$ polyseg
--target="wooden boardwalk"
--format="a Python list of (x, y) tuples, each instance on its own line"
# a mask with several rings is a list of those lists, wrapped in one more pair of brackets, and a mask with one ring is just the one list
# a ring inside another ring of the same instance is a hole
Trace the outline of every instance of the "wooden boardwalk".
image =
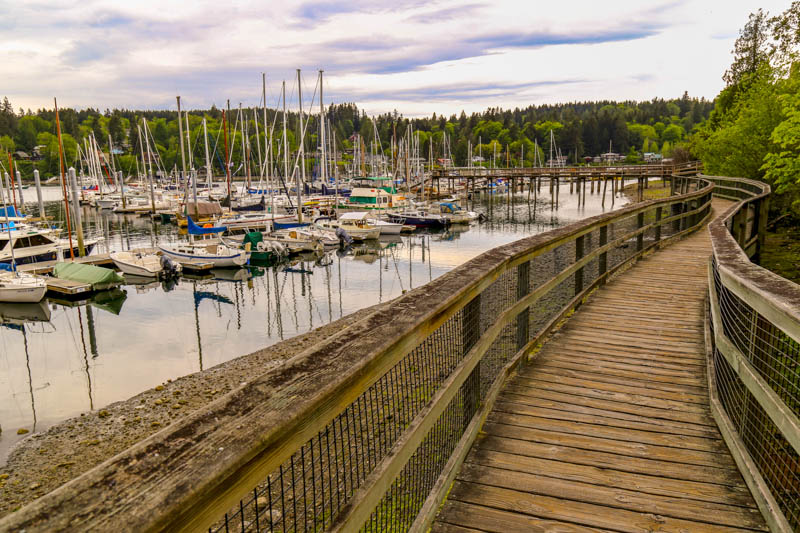
[(703, 230), (650, 256), (595, 293), (555, 337), (546, 343), (536, 358), (506, 385), (467, 459), (433, 527), (434, 532), (490, 531), (494, 532), (661, 531), (669, 532), (764, 531), (768, 530), (709, 412), (706, 376), (703, 313), (710, 243), (707, 231)]

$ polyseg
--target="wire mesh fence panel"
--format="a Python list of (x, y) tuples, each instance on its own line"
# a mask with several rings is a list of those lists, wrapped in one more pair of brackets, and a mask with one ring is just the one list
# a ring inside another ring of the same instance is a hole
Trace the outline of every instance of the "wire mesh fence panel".
[(411, 421), (428, 402), (444, 380), (449, 376), (478, 337), (480, 313), (476, 312), (480, 303), (479, 297), (450, 318), (360, 396), (320, 432), (297, 451), (237, 506), (226, 514), (220, 522), (209, 530), (213, 533), (229, 531), (234, 523), (237, 531), (322, 531), (328, 526), (369, 474), (386, 455)]
[(790, 409), (796, 414), (800, 414), (800, 345), (780, 329), (766, 319), (721, 283), (716, 262), (713, 266), (714, 279), (720, 317), (725, 335), (752, 364), (757, 371)]
[(716, 349), (714, 359), (715, 377), (720, 401), (731, 420), (755, 464), (793, 530), (800, 530), (800, 458), (793, 448), (784, 437), (755, 398), (746, 388), (722, 354)]

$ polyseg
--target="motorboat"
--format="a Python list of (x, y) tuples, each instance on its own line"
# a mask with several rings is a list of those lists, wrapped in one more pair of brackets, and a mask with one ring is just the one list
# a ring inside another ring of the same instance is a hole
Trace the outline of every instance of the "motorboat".
[(366, 220), (367, 212), (349, 212), (341, 215), (338, 220), (334, 220), (328, 217), (320, 217), (315, 220), (315, 225), (323, 230), (335, 231), (340, 228), (346, 232), (349, 236), (358, 241), (370, 239), (376, 239), (380, 236), (381, 230), (376, 226), (371, 225)]
[(389, 235), (399, 235), (402, 231), (404, 224), (396, 222), (389, 222), (389, 221), (377, 218), (366, 218), (367, 222), (371, 225), (377, 227), (380, 231), (380, 236)]
[(449, 225), (450, 221), (445, 217), (439, 214), (429, 213), (424, 210), (419, 209), (417, 210), (410, 210), (395, 214), (389, 215), (389, 221), (408, 225), (412, 225), (416, 227), (443, 228)]
[[(133, 251), (111, 252), (110, 257), (120, 271), (129, 275), (147, 277), (158, 277), (164, 270), (164, 259), (156, 254)], [(180, 263), (172, 266), (180, 272), (181, 268)]]
[[(0, 263), (10, 264), (13, 258), (16, 264), (28, 264), (55, 260), (60, 256), (70, 256), (70, 247), (68, 239), (60, 239), (57, 235), (57, 231), (25, 225), (14, 226), (10, 221), (8, 231), (0, 233)], [(87, 255), (91, 253), (95, 246), (101, 239), (97, 238), (86, 238), (84, 242), (84, 249)], [(77, 256), (79, 252), (78, 242), (72, 242), (72, 255)]]
[(46, 282), (43, 278), (27, 273), (23, 273), (15, 271), (5, 271), (0, 273), (0, 302), (19, 303), (35, 303), (41, 301), (44, 297), (47, 290), (47, 286)]
[[(279, 230), (263, 236), (263, 241), (278, 243), (282, 245), (291, 253), (314, 252), (323, 252), (325, 245), (319, 238), (304, 230), (304, 228), (297, 227)], [(334, 246), (338, 245), (338, 239), (336, 239)]]
[(204, 263), (210, 263), (216, 268), (241, 267), (248, 263), (250, 255), (249, 246), (244, 249), (234, 249), (218, 241), (200, 242), (190, 243), (176, 243), (159, 245), (158, 249), (165, 255), (174, 261), (182, 265)]

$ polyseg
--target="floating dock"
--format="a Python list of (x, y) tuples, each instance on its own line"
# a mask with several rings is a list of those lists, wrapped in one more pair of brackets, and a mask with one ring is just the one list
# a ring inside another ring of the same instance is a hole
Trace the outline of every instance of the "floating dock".
[[(18, 271), (36, 274), (48, 274), (52, 273), (54, 266), (60, 261), (57, 260), (53, 261), (48, 261), (29, 264), (17, 265)], [(99, 266), (114, 265), (109, 253), (104, 253), (75, 258), (74, 260), (66, 259), (62, 262), (69, 262), (73, 261), (77, 263)]]

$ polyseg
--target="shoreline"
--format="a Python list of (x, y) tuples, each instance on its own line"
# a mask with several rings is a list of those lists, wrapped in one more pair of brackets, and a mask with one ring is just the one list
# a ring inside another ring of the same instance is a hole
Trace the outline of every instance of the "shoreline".
[(249, 354), (244, 355), (205, 370), (186, 375), (141, 392), (125, 400), (118, 401), (96, 411), (87, 412), (63, 421), (40, 433), (34, 433), (15, 444), (10, 451), (6, 463), (0, 467), (0, 519), (82, 474), (129, 447), (203, 407), (254, 377), (275, 369), (308, 346), (345, 328), (392, 302), (387, 302), (359, 310), (331, 323)]

